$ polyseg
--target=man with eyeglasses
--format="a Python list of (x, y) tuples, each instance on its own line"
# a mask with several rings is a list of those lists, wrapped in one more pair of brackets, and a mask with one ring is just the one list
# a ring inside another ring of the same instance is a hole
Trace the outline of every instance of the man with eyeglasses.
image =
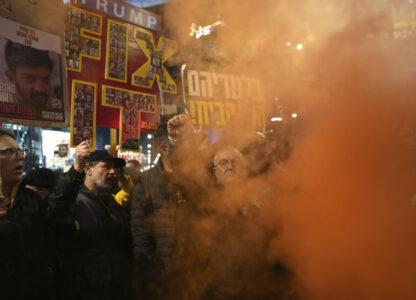
[(19, 148), (14, 136), (11, 132), (0, 128), (0, 168), (2, 183), (2, 190), (3, 196), (0, 207), (0, 294), (2, 299), (51, 299), (51, 292), (50, 284), (51, 276), (46, 263), (45, 252), (45, 204), (36, 192), (22, 185), (23, 162), (25, 151)]
[(1, 165), (0, 170), (2, 178), (2, 188), (3, 194), (5, 198), (5, 202), (10, 203), (12, 199), (11, 194), (12, 189), (16, 183), (22, 180), (23, 168), (23, 160), (28, 149), (23, 149), (19, 148), (15, 140), (13, 135), (1, 129), (0, 136), (0, 145), (2, 146), (0, 149), (0, 155)]
[(214, 157), (214, 170), (215, 176), (219, 185), (225, 185), (245, 177), (247, 173), (245, 164), (243, 156), (240, 151), (233, 147), (229, 146), (225, 146), (218, 149)]

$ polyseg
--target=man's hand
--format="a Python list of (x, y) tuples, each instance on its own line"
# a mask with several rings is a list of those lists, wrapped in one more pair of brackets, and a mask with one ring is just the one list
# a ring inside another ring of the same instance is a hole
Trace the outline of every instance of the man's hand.
[(85, 166), (90, 153), (90, 142), (87, 140), (82, 142), (76, 147), (75, 158), (74, 168), (77, 172), (82, 173)]
[(182, 114), (175, 116), (170, 119), (167, 124), (168, 136), (171, 144), (174, 145), (178, 144), (181, 141), (188, 136), (194, 133), (194, 128), (193, 128), (191, 119), (188, 115)]

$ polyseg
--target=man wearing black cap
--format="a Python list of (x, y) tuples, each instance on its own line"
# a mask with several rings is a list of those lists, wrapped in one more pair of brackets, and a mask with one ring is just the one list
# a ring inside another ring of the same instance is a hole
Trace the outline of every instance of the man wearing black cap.
[(71, 289), (73, 294), (70, 298), (81, 299), (122, 299), (129, 296), (129, 266), (130, 244), (129, 221), (129, 212), (117, 204), (111, 193), (118, 183), (118, 168), (125, 167), (125, 161), (120, 158), (114, 158), (105, 150), (98, 150), (90, 154), (84, 168), (85, 174), (84, 184), (80, 190), (73, 207), (73, 214), (75, 233), (73, 260), (70, 262), (75, 286)]
[(118, 183), (118, 175), (117, 168), (121, 168), (125, 166), (125, 161), (120, 158), (114, 158), (105, 150), (98, 150), (91, 153), (84, 168), (85, 174), (84, 185), (81, 189), (76, 200), (73, 211), (77, 228), (92, 228), (105, 225), (105, 212), (107, 204), (103, 206), (100, 200), (109, 196)]

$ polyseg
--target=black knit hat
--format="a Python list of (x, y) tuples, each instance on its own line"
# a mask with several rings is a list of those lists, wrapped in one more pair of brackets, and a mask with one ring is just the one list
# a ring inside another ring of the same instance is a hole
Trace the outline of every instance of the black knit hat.
[(90, 154), (88, 160), (89, 163), (103, 161), (108, 161), (113, 162), (116, 168), (121, 168), (125, 167), (126, 163), (124, 159), (120, 158), (116, 158), (112, 157), (110, 153), (106, 150), (97, 150), (91, 153)]
[(45, 168), (38, 168), (33, 170), (32, 170), (26, 174), (23, 181), (23, 185), (31, 185), (40, 188), (44, 188), (50, 190), (52, 190), (57, 180), (57, 176), (56, 175), (51, 169)]

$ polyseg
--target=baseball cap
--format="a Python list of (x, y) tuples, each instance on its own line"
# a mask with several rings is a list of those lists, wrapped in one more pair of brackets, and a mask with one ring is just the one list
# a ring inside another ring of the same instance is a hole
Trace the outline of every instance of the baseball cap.
[(95, 151), (90, 153), (88, 160), (89, 163), (103, 161), (109, 161), (113, 162), (116, 168), (121, 168), (125, 167), (126, 163), (124, 159), (120, 158), (116, 158), (112, 157), (110, 153), (106, 150), (97, 150)]

